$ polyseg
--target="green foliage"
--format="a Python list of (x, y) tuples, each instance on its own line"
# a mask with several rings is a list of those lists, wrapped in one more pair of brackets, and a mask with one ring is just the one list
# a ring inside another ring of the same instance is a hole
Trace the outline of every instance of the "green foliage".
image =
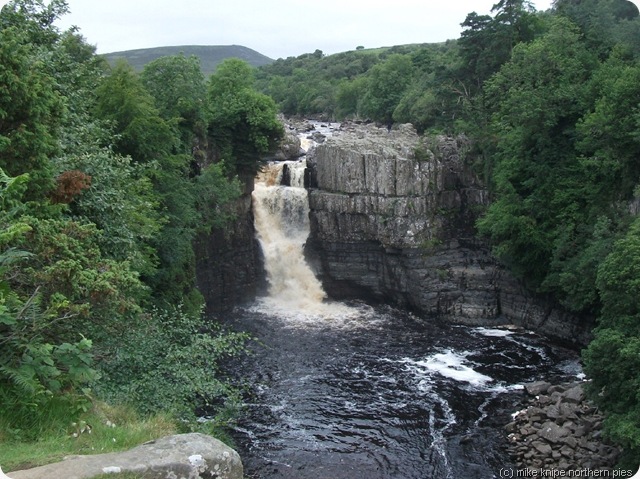
[(548, 33), (530, 44), (519, 44), (514, 50), (513, 57), (487, 85), (487, 93), (497, 104), (493, 127), (500, 140), (497, 146), (495, 176), (497, 198), (479, 224), (480, 230), (494, 241), (496, 253), (519, 275), (535, 287), (540, 287), (550, 271), (550, 260), (555, 256), (554, 243), (566, 227), (575, 229), (584, 219), (584, 187), (575, 150), (575, 124), (588, 106), (587, 82), (595, 64), (593, 58), (580, 42), (579, 36), (571, 24), (561, 20), (556, 21)]
[[(485, 169), (491, 173), (495, 199), (478, 225), (481, 232), (490, 237), (497, 255), (530, 286), (548, 294), (573, 311), (600, 317), (595, 338), (583, 354), (587, 374), (592, 380), (590, 394), (606, 414), (605, 427), (610, 437), (625, 448), (624, 465), (631, 468), (640, 453), (639, 340), (640, 223), (629, 215), (640, 178), (637, 158), (640, 153), (638, 106), (640, 102), (638, 67), (633, 41), (622, 44), (614, 26), (625, 23), (630, 29), (637, 16), (615, 10), (621, 2), (562, 2), (556, 2), (557, 15), (544, 18), (544, 32), (528, 43), (517, 43), (495, 74), (482, 70), (487, 63), (470, 64), (478, 79), (489, 78), (480, 83), (482, 104), (477, 118), (491, 118), (491, 144), (485, 143)], [(482, 42), (461, 43), (463, 54), (480, 61), (492, 19), (473, 17), (478, 31), (469, 31), (469, 38), (476, 35)], [(474, 134), (488, 134), (484, 128)]]
[(224, 162), (210, 165), (204, 169), (201, 175), (196, 178), (196, 183), (199, 231), (202, 232), (208, 232), (213, 228), (222, 228), (226, 224), (235, 219), (235, 212), (227, 207), (240, 196), (241, 189), (241, 185), (238, 179), (228, 180), (226, 173), (226, 168)]
[(614, 49), (609, 59), (602, 63), (594, 75), (591, 91), (596, 100), (594, 107), (576, 126), (579, 137), (578, 150), (586, 156), (594, 187), (600, 190), (599, 194), (606, 196), (612, 202), (626, 199), (630, 197), (640, 175), (640, 165), (637, 160), (640, 155), (640, 138), (638, 132), (640, 125), (640, 65), (631, 59), (619, 49)]
[(130, 402), (146, 413), (163, 409), (192, 420), (195, 408), (217, 408), (220, 421), (234, 396), (217, 365), (219, 360), (242, 351), (243, 335), (229, 334), (203, 321), (200, 311), (202, 299), (195, 287), (194, 236), (233, 221), (233, 202), (242, 190), (236, 174), (250, 179), (283, 134), (275, 113), (373, 120), (390, 126), (392, 122), (412, 122), (419, 131), (463, 132), (473, 139), (477, 164), (491, 189), (494, 200), (477, 226), (491, 241), (498, 256), (532, 288), (548, 294), (575, 312), (600, 317), (594, 340), (584, 354), (586, 371), (593, 379), (592, 395), (607, 415), (607, 432), (634, 458), (640, 454), (639, 358), (640, 226), (635, 216), (640, 178), (640, 22), (637, 8), (623, 0), (558, 0), (551, 11), (537, 14), (526, 0), (500, 0), (489, 15), (468, 14), (460, 40), (434, 45), (411, 45), (326, 55), (321, 51), (279, 60), (256, 70), (237, 58), (223, 62), (206, 83), (197, 58), (180, 54), (149, 62), (140, 76), (124, 62), (108, 68), (76, 31), (58, 32), (52, 22), (67, 10), (65, 1), (13, 0), (0, 12), (0, 407), (11, 413), (0, 421), (7, 436), (30, 439), (47, 429), (60, 428), (69, 414), (78, 415), (88, 404), (88, 385), (110, 400)]
[(408, 56), (396, 54), (388, 57), (385, 62), (372, 67), (368, 74), (368, 87), (362, 101), (362, 113), (373, 120), (390, 126), (393, 122), (393, 115), (405, 92), (411, 80), (413, 64)]
[(101, 402), (94, 402), (92, 409), (76, 418), (71, 418), (65, 408), (51, 413), (60, 412), (60, 427), (51, 429), (42, 429), (36, 441), (25, 442), (25, 437), (13, 430), (11, 434), (7, 434), (7, 416), (0, 417), (0, 463), (5, 472), (26, 469), (60, 461), (66, 456), (84, 454), (99, 454), (130, 449), (143, 443), (177, 433), (179, 429), (175, 419), (166, 414), (161, 414), (150, 417), (144, 417), (131, 408), (120, 406), (110, 406)]
[(565, 16), (578, 26), (583, 33), (585, 42), (588, 48), (597, 53), (601, 59), (606, 59), (611, 49), (619, 43), (627, 43), (636, 54), (640, 54), (640, 41), (637, 36), (640, 26), (640, 16), (637, 6), (626, 0), (559, 0), (554, 3), (557, 14)]
[(23, 216), (22, 220), (29, 228), (29, 232), (9, 246), (27, 250), (33, 254), (18, 267), (11, 270), (12, 282), (17, 291), (25, 293), (38, 289), (46, 305), (64, 305), (64, 309), (79, 318), (73, 323), (57, 325), (56, 335), (77, 335), (74, 329), (83, 317), (88, 323), (85, 327), (91, 326), (91, 319), (97, 316), (104, 319), (98, 328), (93, 325), (91, 333), (108, 334), (111, 328), (125, 328), (124, 318), (139, 311), (139, 302), (148, 294), (136, 271), (131, 270), (129, 262), (104, 259), (97, 242), (98, 232), (93, 224), (64, 219), (40, 219)]
[(16, 176), (26, 172), (30, 172), (31, 180), (27, 194), (28, 199), (42, 199), (53, 185), (50, 158), (57, 150), (56, 136), (63, 109), (63, 102), (55, 87), (56, 81), (48, 72), (37, 45), (33, 44), (30, 34), (33, 27), (32, 22), (12, 9), (21, 7), (29, 7), (29, 2), (13, 2), (3, 8), (0, 14), (0, 94), (0, 168), (4, 169), (9, 175)]
[(171, 153), (176, 144), (176, 140), (170, 125), (165, 122), (156, 108), (154, 99), (146, 90), (134, 70), (127, 63), (119, 62), (97, 88), (95, 112), (99, 118), (109, 121), (113, 125), (117, 138), (114, 147), (115, 152), (131, 156), (135, 162), (147, 162), (161, 159)]
[(65, 171), (78, 169), (91, 177), (91, 187), (73, 200), (68, 207), (70, 211), (76, 218), (83, 217), (94, 223), (99, 231), (96, 240), (102, 252), (106, 257), (120, 261), (126, 260), (131, 264), (132, 268), (145, 276), (153, 275), (158, 259), (153, 244), (166, 220), (159, 212), (159, 200), (148, 177), (148, 170), (155, 165), (141, 165), (133, 163), (129, 158), (113, 154), (107, 150), (99, 149), (92, 151), (86, 149), (84, 154), (66, 156), (58, 160), (56, 166)]
[(188, 314), (179, 306), (165, 309), (153, 309), (138, 318), (134, 324), (110, 342), (110, 350), (100, 365), (104, 378), (98, 387), (98, 393), (116, 403), (128, 403), (145, 413), (169, 411), (186, 420), (195, 421), (195, 409), (209, 409), (213, 406), (234, 406), (229, 402), (235, 393), (224, 380), (218, 366), (220, 360), (244, 352), (245, 334), (224, 332), (218, 325), (206, 322), (201, 314)]
[[(178, 56), (158, 59), (146, 66), (141, 78), (126, 64), (118, 63), (97, 89), (97, 115), (113, 124), (120, 140), (116, 145), (116, 152), (132, 157), (133, 165), (126, 159), (113, 158), (108, 151), (81, 157), (86, 172), (98, 171), (102, 173), (102, 188), (93, 188), (75, 202), (72, 208), (84, 214), (102, 228), (108, 251), (117, 259), (129, 259), (152, 288), (154, 296), (162, 303), (175, 304), (183, 300), (190, 310), (198, 310), (202, 298), (195, 290), (195, 260), (193, 245), (195, 234), (231, 218), (223, 204), (239, 196), (239, 183), (228, 179), (223, 164), (207, 166), (207, 126), (206, 89), (197, 59)], [(243, 153), (245, 136), (233, 140), (240, 130), (249, 132), (255, 144), (245, 147), (255, 155), (261, 154), (262, 137), (258, 129), (252, 129), (248, 122), (275, 121), (275, 111), (262, 111), (259, 104), (249, 102), (244, 106), (252, 112), (240, 116), (226, 131), (214, 130), (231, 141), (213, 145), (227, 152), (232, 160)], [(236, 69), (222, 70), (217, 79), (223, 98), (235, 96), (234, 78), (239, 78), (237, 86), (243, 94), (250, 83), (250, 68), (240, 61)]]
[(276, 106), (271, 98), (254, 90), (253, 85), (253, 74), (249, 65), (239, 59), (230, 59), (223, 62), (209, 79), (208, 92), (209, 106), (210, 110), (209, 133), (214, 145), (220, 156), (230, 168), (239, 173), (253, 175), (257, 172), (264, 157), (276, 148), (284, 133), (281, 125), (276, 118)]
[(281, 59), (261, 68), (257, 72), (257, 84), (259, 89), (273, 98), (282, 112), (288, 115), (296, 115), (334, 117), (356, 116), (359, 99), (364, 92), (361, 88), (365, 73), (379, 61), (379, 53), (363, 50), (324, 56), (322, 52)]
[(625, 236), (616, 242), (611, 252), (599, 266), (597, 274), (597, 283), (603, 306), (594, 339), (583, 353), (585, 370), (591, 379), (592, 397), (606, 414), (605, 427), (609, 435), (625, 449), (625, 466), (636, 467), (637, 458), (640, 453), (640, 274), (640, 220), (636, 219)]
[[(226, 409), (227, 398), (235, 395), (217, 371), (217, 359), (241, 352), (244, 336), (229, 334), (204, 323), (199, 313), (202, 300), (195, 287), (195, 260), (192, 242), (196, 233), (221, 226), (233, 218), (233, 208), (227, 205), (240, 195), (240, 186), (221, 161), (210, 165), (214, 153), (209, 149), (208, 124), (212, 110), (197, 60), (183, 57), (163, 59), (149, 66), (143, 81), (124, 63), (110, 70), (75, 30), (61, 33), (51, 25), (66, 9), (65, 1), (14, 0), (0, 11), (0, 408), (5, 413), (0, 420), (0, 440), (33, 440), (44, 435), (63, 436), (71, 420), (85, 413), (95, 399), (95, 391), (119, 400), (134, 402), (142, 410), (167, 410), (192, 419), (197, 407), (211, 406), (211, 412)], [(273, 102), (252, 90), (246, 82), (244, 65), (236, 71), (226, 70), (236, 90), (224, 92), (224, 98), (236, 98), (241, 118), (226, 128), (233, 141), (231, 159), (252, 163), (278, 139)], [(152, 309), (151, 304), (186, 304), (183, 309)], [(235, 138), (234, 128), (244, 129), (246, 137)], [(247, 138), (252, 142), (245, 152), (241, 141)]]
[(14, 221), (19, 212), (19, 197), (22, 184), (28, 177), (10, 178), (0, 169), (0, 205), (0, 282), (0, 406), (7, 416), (4, 423), (10, 432), (34, 439), (42, 427), (48, 427), (51, 422), (48, 418), (52, 412), (61, 408), (77, 413), (89, 406), (87, 385), (98, 378), (90, 352), (91, 341), (81, 336), (76, 342), (58, 342), (50, 336), (55, 323), (68, 320), (73, 316), (66, 309), (66, 301), (61, 297), (44, 304), (39, 287), (32, 287), (26, 300), (13, 289), (18, 268), (34, 258), (33, 254), (6, 245), (17, 242), (32, 231), (31, 225), (21, 219)]
[[(196, 56), (186, 57), (182, 55), (167, 57), (162, 57), (146, 65), (141, 75), (141, 80), (145, 88), (153, 97), (160, 114), (166, 121), (176, 121), (180, 130), (180, 136), (183, 146), (183, 152), (189, 153), (194, 146), (203, 141), (206, 131), (206, 115), (205, 111), (206, 91), (205, 78), (201, 71), (200, 60)], [(194, 141), (194, 135), (199, 141)]]

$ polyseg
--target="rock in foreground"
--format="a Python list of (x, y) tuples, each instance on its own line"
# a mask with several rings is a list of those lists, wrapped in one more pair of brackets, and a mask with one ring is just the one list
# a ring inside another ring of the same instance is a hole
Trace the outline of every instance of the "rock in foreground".
[(85, 479), (108, 473), (128, 472), (138, 474), (146, 479), (243, 479), (243, 468), (239, 455), (235, 451), (216, 439), (202, 434), (192, 433), (166, 437), (139, 446), (128, 451), (108, 454), (66, 457), (64, 461), (26, 470), (7, 473), (11, 479), (50, 479), (54, 478), (75, 479)]

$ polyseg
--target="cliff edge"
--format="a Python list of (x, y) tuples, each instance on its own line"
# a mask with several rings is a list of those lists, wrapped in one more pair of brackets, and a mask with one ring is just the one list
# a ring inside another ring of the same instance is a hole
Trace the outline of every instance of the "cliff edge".
[(588, 341), (592, 324), (565, 313), (548, 300), (528, 293), (491, 254), (487, 243), (475, 235), (475, 221), (488, 204), (489, 194), (471, 168), (470, 145), (465, 137), (419, 137), (411, 125), (401, 125), (391, 130), (370, 125), (347, 124), (308, 154), (310, 218), (311, 230), (307, 246), (307, 254), (330, 297), (338, 299), (357, 298), (393, 302), (397, 305), (440, 317), (452, 322), (474, 325), (515, 324), (561, 340), (582, 344)]

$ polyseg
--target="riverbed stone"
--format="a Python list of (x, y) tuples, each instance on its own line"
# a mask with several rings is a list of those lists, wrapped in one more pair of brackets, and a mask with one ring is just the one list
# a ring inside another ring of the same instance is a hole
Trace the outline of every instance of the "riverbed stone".
[(559, 426), (554, 422), (548, 421), (542, 425), (542, 427), (539, 432), (539, 436), (554, 444), (559, 442), (564, 437), (568, 436), (571, 432), (567, 429), (563, 427)]
[[(530, 405), (513, 416), (515, 420), (508, 426), (511, 430), (519, 432), (508, 434), (508, 448), (515, 462), (522, 468), (536, 468), (538, 464), (543, 463), (545, 468), (563, 470), (583, 468), (605, 469), (614, 467), (620, 454), (619, 449), (605, 442), (601, 433), (602, 421), (603, 417), (584, 394), (582, 383), (570, 383), (548, 387), (545, 394), (540, 394), (527, 399)], [(546, 417), (542, 423), (531, 418)], [(521, 434), (527, 430), (527, 435)]]
[(531, 444), (540, 454), (547, 455), (552, 453), (552, 448), (548, 444), (537, 441)]
[(96, 455), (70, 456), (60, 462), (25, 470), (7, 473), (11, 479), (87, 479), (103, 474), (128, 472), (138, 474), (147, 479), (243, 479), (243, 466), (238, 453), (218, 440), (204, 434), (193, 433), (170, 436), (146, 443), (128, 451)]
[(568, 390), (564, 393), (564, 400), (570, 403), (577, 404), (581, 403), (584, 399), (585, 395), (582, 385), (577, 385), (572, 388)]
[(532, 396), (536, 396), (541, 394), (545, 394), (551, 386), (551, 383), (544, 381), (535, 381), (537, 382), (528, 383), (524, 385), (526, 392)]
[(556, 404), (551, 404), (546, 408), (545, 413), (546, 417), (554, 420), (560, 418), (562, 415), (559, 406), (555, 405)]

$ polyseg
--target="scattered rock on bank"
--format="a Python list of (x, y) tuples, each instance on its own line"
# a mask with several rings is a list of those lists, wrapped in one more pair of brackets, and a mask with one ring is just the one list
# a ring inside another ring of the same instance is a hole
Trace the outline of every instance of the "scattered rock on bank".
[(287, 129), (278, 149), (274, 154), (273, 159), (280, 161), (291, 160), (297, 159), (304, 154), (304, 152), (301, 147), (301, 142), (297, 132), (298, 131)]
[(216, 439), (203, 434), (192, 433), (166, 437), (142, 445), (125, 452), (82, 456), (70, 456), (63, 461), (31, 469), (7, 473), (11, 479), (50, 479), (54, 478), (75, 479), (88, 479), (102, 474), (126, 472), (140, 474), (146, 479), (243, 479), (243, 468), (239, 455), (235, 451)]
[(518, 468), (572, 470), (585, 468), (594, 469), (613, 469), (620, 453), (619, 449), (605, 442), (601, 435), (602, 415), (598, 410), (585, 396), (582, 382), (577, 382), (560, 385), (552, 385), (546, 382), (536, 382), (525, 385), (525, 389), (531, 397), (528, 407), (514, 414), (514, 420), (505, 427), (508, 433), (509, 451), (514, 458)]

